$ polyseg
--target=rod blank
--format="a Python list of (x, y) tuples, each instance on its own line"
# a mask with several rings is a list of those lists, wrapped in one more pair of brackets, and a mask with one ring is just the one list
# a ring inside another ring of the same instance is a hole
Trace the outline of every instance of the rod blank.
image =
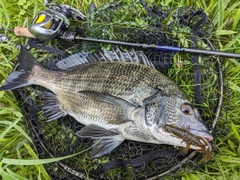
[(240, 59), (240, 54), (235, 53), (219, 52), (221, 51), (205, 50), (189, 48), (183, 48), (175, 46), (166, 46), (156, 45), (140, 44), (136, 43), (122, 42), (107, 40), (85, 37), (81, 37), (77, 36), (75, 38), (78, 40), (96, 42), (101, 43), (105, 43), (112, 44), (128, 46), (144, 48), (151, 48), (156, 49), (161, 51), (174, 52), (185, 53), (196, 54), (200, 54), (212, 56), (218, 56), (222, 57), (235, 58)]

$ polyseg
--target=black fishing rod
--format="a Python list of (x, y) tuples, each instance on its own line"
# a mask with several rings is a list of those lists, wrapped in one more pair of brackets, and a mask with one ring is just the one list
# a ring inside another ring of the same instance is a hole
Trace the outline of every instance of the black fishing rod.
[[(75, 33), (71, 32), (64, 32), (62, 36), (58, 36), (62, 39), (69, 41), (85, 41), (101, 43), (112, 44), (126, 46), (136, 47), (145, 49), (149, 48), (154, 49), (156, 49), (160, 51), (171, 52), (181, 53), (200, 54), (210, 56), (218, 56), (228, 58), (235, 58), (240, 59), (240, 54), (236, 53), (231, 53), (218, 51), (210, 50), (206, 50), (191, 48), (187, 48), (175, 46), (155, 45), (144, 44), (142, 43), (137, 43), (125, 42), (109, 40), (99, 39), (90, 37), (86, 37), (76, 36)], [(29, 33), (27, 28), (23, 28), (17, 27), (13, 30), (17, 36), (24, 36), (32, 38), (37, 38), (41, 40), (47, 40), (46, 38), (47, 37), (42, 38), (43, 34), (36, 33), (32, 33), (35, 34), (33, 36), (30, 32)], [(48, 39), (53, 39), (53, 37), (57, 37), (52, 34), (51, 35), (52, 37)]]
[(78, 36), (73, 32), (67, 31), (70, 23), (69, 19), (78, 20), (86, 20), (86, 16), (78, 10), (67, 5), (62, 4), (50, 3), (46, 1), (44, 5), (48, 7), (47, 9), (40, 11), (36, 17), (33, 21), (29, 28), (20, 28), (18, 27), (14, 29), (14, 33), (19, 36), (24, 36), (34, 38), (45, 41), (53, 39), (57, 37), (69, 41), (78, 41), (76, 40), (111, 44), (127, 46), (143, 48), (147, 48), (156, 49), (160, 51), (181, 53), (200, 54), (211, 56), (216, 56), (232, 58), (236, 58), (240, 59), (240, 54), (217, 51), (211, 50), (205, 50), (193, 48), (187, 48), (175, 46), (157, 45), (141, 44), (137, 43), (125, 42), (114, 41), (110, 40), (98, 39), (90, 37), (84, 37)]
[[(156, 49), (160, 51), (172, 52), (183, 53), (197, 54), (210, 55), (223, 57), (234, 58), (239, 58), (240, 60), (240, 54), (235, 53), (219, 52), (221, 51), (205, 50), (189, 48), (184, 48), (176, 46), (172, 46), (156, 45), (141, 44), (135, 43), (123, 42), (107, 40), (91, 38), (86, 37), (88, 38), (77, 36), (74, 39), (78, 40), (94, 42), (103, 43), (113, 44), (127, 46), (143, 48), (149, 48)], [(64, 37), (63, 38), (64, 40)]]

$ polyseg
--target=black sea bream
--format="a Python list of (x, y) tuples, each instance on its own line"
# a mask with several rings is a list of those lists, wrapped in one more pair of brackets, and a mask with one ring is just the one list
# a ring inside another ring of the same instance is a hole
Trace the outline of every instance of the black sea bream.
[[(186, 143), (182, 138), (174, 135), (165, 129), (165, 125), (169, 125), (187, 130), (190, 136), (192, 135), (204, 138), (210, 142), (213, 138), (203, 121), (197, 109), (187, 99), (184, 94), (175, 83), (154, 68), (152, 64), (142, 52), (136, 52), (133, 50), (129, 52), (122, 52), (118, 49), (110, 51), (105, 50), (94, 53), (83, 53), (75, 54), (57, 63), (61, 71), (55, 71), (44, 68), (24, 47), (21, 47), (21, 52), (18, 59), (19, 64), (17, 71), (12, 72), (0, 89), (1, 90), (10, 90), (29, 85), (38, 85), (46, 88), (52, 92), (43, 93), (44, 104), (43, 113), (50, 121), (68, 115), (73, 117), (86, 126), (76, 133), (80, 137), (90, 137), (97, 140), (101, 139), (100, 143), (94, 146), (92, 153), (93, 158), (109, 153), (118, 146), (126, 139), (142, 142), (173, 145), (186, 147)], [(193, 144), (189, 148), (196, 149), (202, 149), (198, 146)]]

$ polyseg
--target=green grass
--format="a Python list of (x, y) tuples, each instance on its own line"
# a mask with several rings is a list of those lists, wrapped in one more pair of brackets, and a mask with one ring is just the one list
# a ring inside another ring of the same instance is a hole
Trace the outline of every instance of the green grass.
[[(0, 92), (0, 175), (4, 179), (51, 179), (48, 175), (41, 164), (34, 163), (39, 161), (36, 152), (32, 146), (31, 140), (25, 132), (21, 111), (12, 92)], [(198, 179), (205, 180), (220, 179), (224, 180), (233, 179), (240, 179), (240, 138), (239, 134), (240, 126), (240, 113), (239, 109), (240, 101), (240, 65), (239, 60), (233, 59), (224, 59), (224, 67), (226, 70), (226, 76), (225, 83), (228, 83), (230, 95), (230, 100), (231, 110), (226, 116), (231, 117), (231, 127), (230, 132), (226, 138), (217, 139), (215, 146), (219, 149), (219, 153), (206, 165), (204, 169), (197, 171), (193, 174), (184, 174), (182, 179)], [(178, 1), (168, 0), (156, 0), (163, 5), (176, 7), (183, 6), (196, 6), (204, 9), (216, 28), (216, 34), (218, 37), (221, 51), (233, 52), (240, 53), (240, 2), (229, 0), (182, 0)], [(42, 7), (42, 0), (35, 1), (19, 0), (0, 0), (0, 27), (8, 28), (12, 28), (16, 26), (20, 26), (24, 27), (28, 26), (32, 19)], [(27, 39), (22, 37), (16, 37), (12, 34), (6, 31), (1, 31), (0, 33), (6, 33), (11, 41), (0, 43), (0, 82), (2, 83), (12, 70), (17, 55), (19, 51), (14, 47), (14, 44), (26, 44)], [(57, 2), (71, 5), (83, 11), (87, 13), (90, 0), (83, 1), (73, 0), (59, 1)], [(21, 165), (27, 161), (16, 161), (17, 164), (12, 165), (11, 161), (7, 162), (5, 158), (23, 160), (32, 160), (30, 165)], [(148, 0), (150, 4), (156, 2), (155, 0)], [(107, 2), (103, 0), (96, 4)], [(48, 160), (42, 160), (46, 163)]]

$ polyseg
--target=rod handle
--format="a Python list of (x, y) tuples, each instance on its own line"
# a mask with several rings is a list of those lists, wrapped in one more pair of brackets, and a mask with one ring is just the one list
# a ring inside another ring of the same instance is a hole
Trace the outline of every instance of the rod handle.
[(35, 38), (35, 36), (30, 33), (27, 27), (18, 27), (20, 26), (14, 28), (14, 34), (17, 36), (19, 36), (31, 38)]

